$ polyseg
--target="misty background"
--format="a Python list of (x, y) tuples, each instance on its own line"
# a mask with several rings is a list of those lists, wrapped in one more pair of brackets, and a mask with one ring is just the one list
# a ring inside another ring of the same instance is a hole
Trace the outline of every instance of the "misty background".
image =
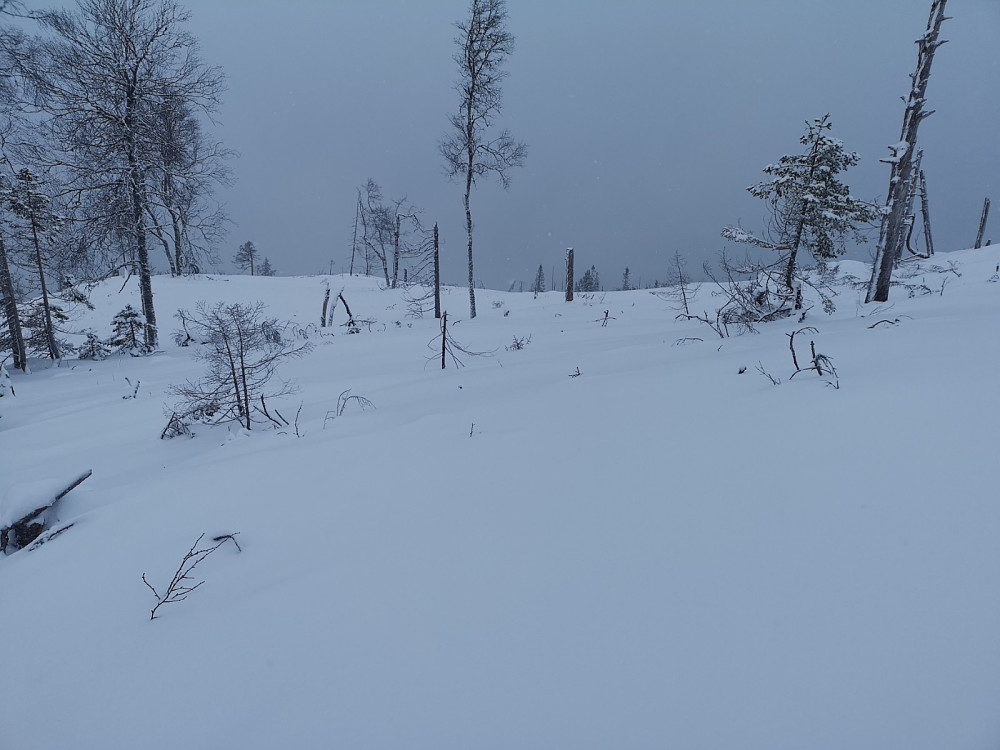
[[(831, 113), (834, 134), (863, 160), (843, 177), (857, 197), (884, 200), (890, 169), (879, 161), (899, 138), (903, 103), (931, 4), (924, 0), (710, 0), (698, 3), (630, 0), (609, 3), (562, 0), (508, 1), (509, 28), (518, 41), (504, 86), (505, 105), (499, 124), (530, 147), (525, 167), (514, 171), (509, 192), (484, 179), (472, 196), (477, 279), (489, 288), (529, 287), (539, 264), (560, 276), (564, 248), (575, 247), (579, 271), (596, 264), (606, 289), (617, 287), (627, 265), (636, 284), (664, 280), (672, 253), (681, 251), (695, 274), (726, 245), (718, 233), (728, 223), (758, 232), (767, 224), (767, 207), (744, 190), (763, 178), (761, 169), (784, 154), (797, 152), (806, 121)], [(454, 24), (468, 13), (466, 0), (333, 0), (199, 0), (188, 3), (205, 62), (225, 69), (229, 88), (214, 133), (242, 155), (232, 164), (236, 184), (219, 192), (235, 224), (220, 254), (226, 271), (239, 244), (250, 239), (283, 275), (348, 271), (357, 190), (370, 176), (381, 184), (387, 198), (405, 196), (441, 229), (443, 281), (460, 285), (466, 272), (462, 185), (447, 179), (437, 146), (457, 105)], [(1000, 1), (952, 0), (928, 90), (930, 117), (920, 129), (936, 250), (970, 247), (999, 166)], [(852, 250), (852, 257), (867, 258), (873, 244)], [(985, 236), (1000, 235), (994, 216)]]

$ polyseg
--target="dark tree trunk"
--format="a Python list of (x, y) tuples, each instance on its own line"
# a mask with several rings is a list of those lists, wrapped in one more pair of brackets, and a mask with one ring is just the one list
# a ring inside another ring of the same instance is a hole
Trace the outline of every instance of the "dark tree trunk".
[(396, 218), (394, 237), (393, 270), (392, 282), (391, 287), (394, 289), (398, 287), (399, 264), (400, 256), (400, 243), (401, 221), (401, 216), (397, 213)]
[(876, 251), (866, 302), (884, 302), (888, 300), (893, 267), (906, 237), (907, 194), (910, 188), (913, 163), (919, 124), (933, 112), (924, 110), (926, 91), (935, 52), (944, 42), (939, 39), (941, 25), (947, 19), (944, 13), (947, 0), (933, 0), (926, 33), (918, 41), (918, 58), (915, 72), (912, 76), (912, 87), (907, 101), (899, 143), (893, 147), (890, 182), (879, 241)]
[(574, 249), (569, 247), (566, 251), (566, 282), (565, 300), (568, 302), (573, 301), (574, 297)]
[(135, 235), (142, 309), (145, 320), (144, 341), (147, 348), (151, 350), (157, 346), (158, 335), (153, 300), (150, 265), (143, 214), (144, 202), (141, 184), (141, 168), (138, 157), (138, 146), (135, 139), (135, 121), (137, 105), (134, 82), (127, 93), (126, 110), (124, 121), (126, 149), (128, 161), (130, 186), (131, 190), (133, 227)]
[(33, 240), (35, 250), (36, 262), (43, 302), (44, 328), (48, 350), (51, 359), (56, 360), (60, 358), (54, 332), (49, 301), (41, 251), (37, 231), (37, 226), (33, 215), (29, 220), (31, 224)]
[(10, 271), (6, 249), (2, 238), (0, 238), (0, 293), (3, 299), (4, 312), (9, 333), (10, 334), (14, 368), (19, 369), (23, 372), (27, 372), (27, 362), (26, 349), (14, 292), (13, 281)]
[(441, 328), (442, 332), (441, 335), (442, 339), (441, 350), (441, 370), (446, 369), (447, 330), (447, 312), (443, 313)]
[(467, 185), (464, 199), (468, 244), (468, 275), (470, 306), (470, 318), (476, 318), (476, 305), (474, 281), (473, 250), (473, 233), (472, 220), (470, 206), (470, 197), (472, 177), (472, 171), (470, 166), (467, 179)]
[(977, 249), (981, 248), (990, 208), (990, 200), (987, 196), (984, 203), (981, 219), (974, 248)]
[(433, 254), (434, 272), (434, 300), (435, 318), (439, 319), (441, 315), (440, 278), (439, 245), (439, 236), (437, 222), (434, 226), (433, 238), (434, 256)]
[(321, 327), (326, 327), (327, 323), (327, 314), (328, 306), (331, 294), (331, 290), (328, 286), (326, 289), (322, 306), (321, 322)]
[(466, 174), (466, 185), (464, 197), (464, 202), (468, 243), (468, 272), (470, 307), (470, 318), (476, 318), (476, 305), (474, 279), (473, 252), (473, 226), (470, 205), (470, 198), (474, 174), (475, 154), (475, 134), (472, 103), (471, 97), (466, 105), (467, 111), (466, 139), (468, 160)]
[(931, 228), (928, 196), (925, 175), (921, 169), (919, 177), (920, 181), (921, 205), (926, 250), (928, 256), (932, 256), (934, 251)]
[(184, 236), (182, 224), (179, 213), (172, 208), (168, 207), (168, 212), (171, 218), (174, 240), (174, 270), (177, 276), (183, 276), (185, 271), (184, 252)]

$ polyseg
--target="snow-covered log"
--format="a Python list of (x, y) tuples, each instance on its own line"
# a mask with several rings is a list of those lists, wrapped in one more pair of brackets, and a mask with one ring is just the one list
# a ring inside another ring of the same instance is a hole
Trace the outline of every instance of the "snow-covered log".
[(50, 479), (14, 485), (9, 488), (0, 505), (0, 552), (6, 554), (28, 546), (46, 529), (46, 525), (51, 519), (51, 511), (61, 499), (92, 475), (92, 470), (88, 470), (68, 481), (64, 478), (56, 480)]

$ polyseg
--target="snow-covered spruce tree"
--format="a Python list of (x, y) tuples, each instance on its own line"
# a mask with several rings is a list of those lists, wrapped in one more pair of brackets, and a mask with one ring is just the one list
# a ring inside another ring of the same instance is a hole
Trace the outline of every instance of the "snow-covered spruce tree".
[(151, 351), (145, 344), (143, 333), (145, 325), (142, 315), (129, 304), (112, 319), (112, 336), (108, 342), (114, 353), (127, 353), (133, 356), (141, 356), (147, 354)]
[(627, 266), (624, 271), (620, 289), (618, 291), (630, 291), (634, 289), (631, 278), (630, 270)]
[(249, 270), (251, 275), (255, 275), (255, 266), (259, 256), (259, 252), (252, 241), (247, 241), (240, 245), (238, 250), (233, 259), (236, 266), (242, 270)]
[(600, 277), (596, 268), (593, 264), (582, 276), (576, 283), (576, 291), (582, 293), (591, 293), (600, 291)]
[(0, 362), (0, 398), (11, 395), (12, 391), (11, 379), (4, 366), (4, 362)]
[(265, 257), (261, 265), (259, 270), (258, 275), (263, 276), (268, 276), (268, 277), (276, 275), (276, 270), (272, 267), (270, 263), (269, 258)]
[(540, 263), (536, 274), (533, 286), (533, 291), (535, 296), (546, 291), (546, 284), (545, 277), (542, 265)]
[(267, 409), (266, 400), (291, 393), (294, 389), (289, 382), (272, 383), (279, 363), (289, 358), (301, 356), (311, 350), (311, 343), (284, 341), (279, 334), (281, 327), (276, 320), (263, 318), (264, 305), (258, 302), (252, 305), (219, 303), (209, 308), (200, 302), (194, 312), (178, 311), (189, 329), (198, 331), (196, 339), (207, 343), (196, 351), (196, 357), (206, 362), (207, 370), (200, 380), (171, 387), (168, 392), (181, 399), (171, 412), (171, 421), (181, 418), (216, 424), (237, 422), (249, 430), (254, 422), (269, 421), (280, 424)]
[(772, 218), (766, 238), (760, 238), (738, 227), (726, 227), (722, 233), (723, 238), (778, 251), (782, 256), (784, 285), (789, 292), (793, 291), (799, 249), (806, 247), (817, 260), (831, 259), (845, 253), (844, 238), (849, 234), (859, 241), (867, 241), (858, 227), (874, 222), (881, 214), (873, 204), (853, 198), (848, 187), (836, 179), (839, 174), (859, 162), (856, 152), (846, 152), (841, 141), (828, 135), (832, 125), (828, 114), (807, 124), (807, 132), (799, 139), (805, 150), (799, 154), (782, 156), (778, 162), (767, 166), (763, 170), (771, 179), (746, 188), (751, 194), (768, 202), (771, 206)]
[(20, 309), (20, 316), (24, 331), (24, 342), (27, 350), (30, 355), (42, 357), (50, 356), (50, 334), (55, 337), (58, 349), (63, 353), (74, 352), (74, 347), (70, 342), (57, 337), (59, 333), (64, 333), (66, 325), (71, 319), (61, 305), (53, 304), (50, 299), (47, 312), (40, 299), (34, 299), (22, 305)]
[(86, 331), (87, 340), (79, 347), (77, 353), (79, 358), (96, 361), (101, 361), (111, 353), (106, 343), (99, 338), (93, 331)]

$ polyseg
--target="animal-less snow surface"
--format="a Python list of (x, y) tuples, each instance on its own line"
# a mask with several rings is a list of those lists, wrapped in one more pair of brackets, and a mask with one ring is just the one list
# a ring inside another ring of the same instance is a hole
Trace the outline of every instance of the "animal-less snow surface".
[[(0, 746), (13, 749), (342, 748), (682, 748), (979, 749), (1000, 743), (1000, 507), (997, 496), (1000, 283), (992, 283), (1000, 253), (987, 249), (936, 256), (910, 280), (934, 292), (910, 298), (899, 288), (888, 306), (863, 306), (855, 289), (840, 287), (836, 313), (762, 325), (759, 334), (720, 339), (704, 325), (675, 320), (674, 303), (644, 291), (579, 296), (479, 293), (479, 318), (464, 321), (468, 297), (457, 288), (444, 297), (456, 339), (470, 349), (496, 353), (441, 372), (426, 345), (438, 330), (434, 318), (408, 319), (401, 295), (365, 278), (155, 278), (163, 350), (147, 358), (120, 357), (11, 375), (17, 394), (0, 402), (0, 494), (18, 483), (95, 472), (61, 502), (60, 517), (75, 526), (39, 548), (0, 558)], [(270, 314), (305, 326), (317, 322), (325, 283), (345, 294), (356, 316), (377, 321), (347, 336), (342, 307), (309, 356), (281, 366), (301, 391), (274, 404), (290, 420), (301, 404), (300, 439), (291, 430), (199, 428), (195, 437), (160, 441), (167, 385), (199, 376), (202, 365), (171, 341), (172, 311), (199, 301), (264, 301)], [(153, 598), (140, 577), (164, 586), (197, 535), (238, 532), (242, 553), (227, 543), (195, 570), (204, 586), (149, 621)], [(76, 324), (107, 335), (111, 317), (137, 294), (103, 284)], [(837, 366), (838, 379), (793, 371), (787, 334), (807, 324), (819, 330), (796, 338), (802, 360), (811, 339)], [(325, 418), (348, 387), (377, 406)], [(714, 309), (708, 286), (699, 291), (693, 309)], [(526, 349), (505, 351), (514, 338), (531, 335)], [(756, 371), (758, 364), (783, 382), (777, 387)], [(867, 268), (846, 262), (843, 267), (866, 279)]]

